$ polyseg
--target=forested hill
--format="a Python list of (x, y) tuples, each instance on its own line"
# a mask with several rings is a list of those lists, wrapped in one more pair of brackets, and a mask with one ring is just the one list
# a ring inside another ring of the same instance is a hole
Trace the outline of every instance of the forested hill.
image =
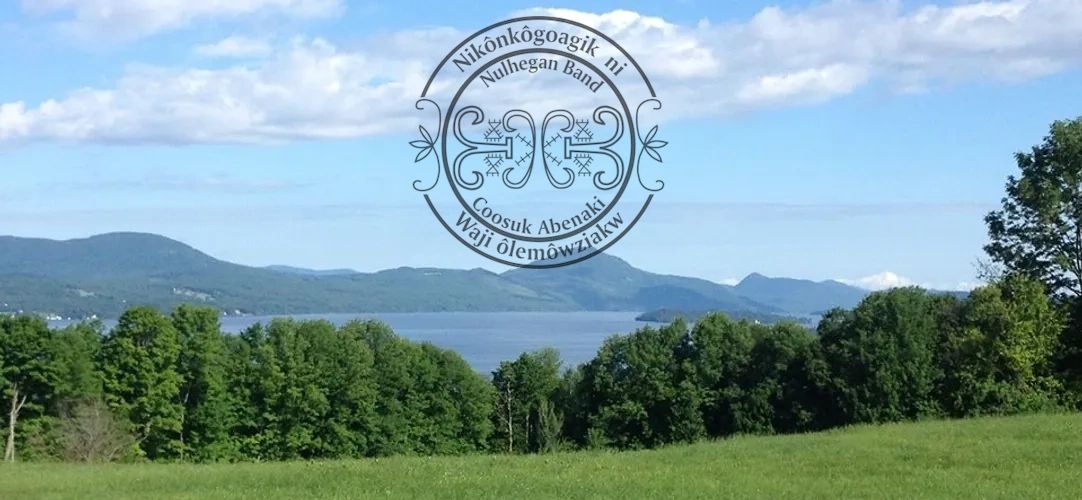
[(546, 297), (485, 270), (402, 268), (366, 274), (310, 275), (244, 266), (218, 260), (179, 242), (153, 234), (113, 233), (75, 240), (59, 241), (5, 237), (0, 240), (0, 295), (3, 309), (55, 313), (65, 316), (99, 315), (113, 318), (131, 304), (148, 304), (166, 308), (182, 303), (204, 303), (228, 312), (261, 313), (313, 313), (374, 311), (531, 310), (575, 309), (575, 305), (560, 297)]
[(643, 311), (656, 309), (705, 310), (772, 315), (815, 313), (836, 306), (851, 307), (867, 292), (838, 283), (768, 278), (756, 274), (734, 287), (695, 278), (655, 274), (638, 269), (617, 257), (602, 255), (576, 265), (552, 270), (517, 269), (498, 274), (481, 269), (401, 268), (362, 274), (348, 270), (314, 271), (285, 266), (257, 268), (220, 261), (180, 242), (162, 236), (139, 233), (113, 233), (66, 241), (0, 236), (0, 312), (25, 311), (75, 317), (89, 316), (114, 317), (132, 304), (148, 304), (167, 309), (181, 303), (209, 304), (229, 313), (268, 314), (354, 312), (523, 311), (614, 310)]

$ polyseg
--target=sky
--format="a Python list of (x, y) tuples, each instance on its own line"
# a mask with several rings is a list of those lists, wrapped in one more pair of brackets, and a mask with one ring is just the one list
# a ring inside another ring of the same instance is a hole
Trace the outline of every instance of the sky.
[(563, 5), (531, 2), (449, 2), (310, 0), (21, 0), (0, 4), (0, 234), (65, 239), (115, 231), (149, 231), (183, 241), (218, 258), (248, 265), (280, 265), (372, 271), (403, 266), (503, 269), (453, 240), (410, 185), (424, 174), (410, 145), (419, 119), (413, 107), (428, 74), (449, 49), (481, 26), (526, 13), (543, 13), (584, 22), (610, 35), (640, 61), (665, 103), (664, 188), (642, 220), (609, 252), (647, 270), (730, 283), (752, 272), (817, 280), (837, 279), (870, 288), (910, 284), (953, 290), (975, 286), (986, 237), (983, 216), (998, 205), (1006, 178), (1016, 171), (1013, 155), (1040, 142), (1052, 121), (1082, 116), (1082, 3), (1077, 0), (1025, 0), (931, 3), (917, 1), (753, 2), (579, 2)]

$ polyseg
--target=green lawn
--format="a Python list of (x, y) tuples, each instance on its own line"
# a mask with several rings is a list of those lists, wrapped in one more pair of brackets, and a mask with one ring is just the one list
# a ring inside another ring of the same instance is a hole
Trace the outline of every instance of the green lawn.
[(752, 497), (887, 498), (1079, 498), (1082, 494), (1082, 414), (944, 421), (860, 427), (815, 434), (769, 437), (750, 437), (649, 451), (620, 453), (588, 452), (519, 457), (497, 456), (420, 458), (223, 465), (123, 465), (89, 466), (50, 464), (0, 465), (0, 499), (70, 498), (111, 499), (188, 498), (233, 498), (270, 499), (409, 497), (444, 498), (740, 498)]

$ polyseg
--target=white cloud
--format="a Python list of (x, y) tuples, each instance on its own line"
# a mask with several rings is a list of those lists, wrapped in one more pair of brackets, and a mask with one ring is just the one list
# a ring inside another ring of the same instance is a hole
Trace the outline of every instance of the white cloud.
[(909, 278), (890, 271), (885, 271), (876, 274), (854, 279), (837, 279), (839, 282), (864, 289), (876, 291), (909, 286), (918, 286), (924, 289), (946, 291), (969, 291), (986, 283), (974, 281), (966, 281), (954, 283), (939, 283), (923, 282), (919, 283)]
[[(537, 10), (595, 25), (628, 48), (651, 76), (665, 104), (666, 119), (694, 116), (723, 116), (771, 107), (803, 105), (827, 101), (876, 83), (903, 92), (923, 91), (947, 84), (975, 81), (1020, 81), (1082, 65), (1082, 5), (1076, 0), (1011, 0), (910, 8), (897, 1), (856, 2), (844, 0), (802, 8), (767, 8), (743, 22), (681, 24), (624, 10), (598, 14), (567, 10)], [(418, 120), (412, 105), (437, 58), (465, 36), (457, 29), (444, 27), (385, 34), (348, 51), (320, 39), (295, 41), (286, 51), (233, 67), (206, 69), (134, 66), (111, 87), (85, 88), (40, 103), (0, 102), (0, 141), (191, 142), (246, 142), (348, 137), (413, 130)], [(38, 10), (73, 10), (77, 21), (89, 26), (131, 23), (136, 31), (148, 32), (182, 25), (196, 18), (272, 10), (302, 15), (321, 15), (340, 7), (338, 1), (269, 0), (213, 1), (209, 0), (111, 1), (46, 0)], [(220, 54), (249, 52), (238, 42), (217, 47)]]
[(30, 120), (30, 116), (27, 112), (25, 104), (20, 102), (0, 104), (0, 140), (9, 137), (21, 137), (29, 134)]
[(231, 36), (215, 43), (198, 46), (196, 49), (196, 53), (201, 56), (208, 57), (219, 57), (223, 58), (234, 57), (247, 57), (264, 55), (270, 52), (271, 48), (270, 44), (263, 40), (254, 39), (242, 36)]
[[(279, 141), (293, 139), (354, 137), (416, 127), (416, 117), (406, 111), (422, 83), (420, 67), (410, 67), (416, 63), (371, 58), (359, 53), (343, 52), (322, 40), (295, 40), (287, 51), (255, 68), (241, 66), (218, 70), (156, 68), (148, 67), (133, 68), (109, 90), (82, 88), (59, 100), (49, 100), (29, 109), (21, 103), (6, 103), (0, 113), (0, 139), (18, 140), (51, 139), (70, 141), (182, 143)], [(384, 81), (375, 81), (388, 74)]]
[(79, 36), (117, 40), (129, 40), (183, 27), (198, 19), (227, 18), (262, 13), (271, 13), (294, 17), (323, 17), (336, 14), (343, 8), (342, 0), (22, 0), (23, 11), (40, 14), (71, 14), (62, 24), (64, 28)]
[(913, 281), (905, 277), (889, 271), (885, 271), (875, 274), (855, 279), (838, 279), (837, 281), (853, 286), (870, 290), (882, 290), (892, 288), (910, 286), (916, 285)]
[(867, 72), (862, 68), (840, 64), (834, 64), (820, 68), (811, 68), (790, 73), (765, 75), (743, 86), (737, 93), (737, 99), (750, 104), (761, 103), (765, 104), (790, 102), (799, 97), (801, 101), (812, 102), (824, 100), (836, 95), (849, 93), (867, 80)]
[(547, 15), (580, 22), (595, 28), (617, 41), (644, 66), (650, 75), (667, 75), (679, 79), (715, 76), (722, 70), (722, 61), (714, 52), (719, 48), (708, 41), (709, 28), (700, 29), (676, 25), (658, 17), (646, 16), (627, 10), (617, 10), (601, 14), (588, 13), (569, 9), (531, 9), (516, 14), (527, 15)]

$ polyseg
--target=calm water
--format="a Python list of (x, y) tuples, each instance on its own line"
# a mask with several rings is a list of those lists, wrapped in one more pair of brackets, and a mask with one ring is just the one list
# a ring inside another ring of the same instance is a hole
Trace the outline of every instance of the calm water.
[[(514, 359), (523, 352), (551, 346), (559, 351), (566, 366), (573, 366), (592, 358), (604, 339), (614, 334), (626, 334), (645, 324), (634, 319), (638, 314), (633, 312), (546, 312), (462, 313), (410, 313), (294, 315), (295, 319), (325, 319), (339, 326), (353, 319), (379, 319), (389, 324), (399, 334), (414, 341), (428, 341), (438, 346), (454, 350), (462, 355), (476, 370), (487, 373), (496, 368), (501, 361)], [(237, 333), (257, 322), (267, 323), (273, 316), (222, 317), (222, 327), (226, 332)], [(71, 322), (55, 321), (52, 326), (63, 326)], [(115, 322), (105, 321), (105, 327), (112, 327)]]

